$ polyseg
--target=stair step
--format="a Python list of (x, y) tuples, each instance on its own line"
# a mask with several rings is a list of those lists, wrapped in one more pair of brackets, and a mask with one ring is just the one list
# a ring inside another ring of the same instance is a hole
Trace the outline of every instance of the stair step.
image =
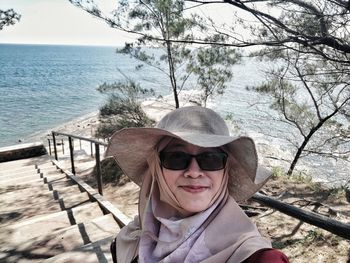
[(54, 173), (56, 174), (46, 175), (48, 174), (43, 174), (44, 180), (44, 182), (48, 184), (52, 184), (56, 182), (60, 182), (71, 181), (71, 179), (70, 178), (65, 175), (67, 174), (61, 173)]
[(16, 160), (12, 161), (4, 162), (0, 163), (0, 171), (6, 171), (11, 170), (11, 171), (27, 169), (27, 168), (36, 165), (34, 164), (40, 165), (48, 162), (53, 159), (51, 158), (53, 157), (43, 155), (43, 156), (25, 159)]
[(5, 193), (0, 194), (0, 211), (4, 211), (8, 207), (12, 206), (13, 207), (21, 207), (22, 205), (27, 206), (29, 200), (34, 199), (36, 199), (36, 201), (39, 201), (43, 199), (47, 200), (51, 200), (55, 198), (54, 197), (53, 192), (49, 190), (48, 185), (43, 184), (39, 184), (30, 188), (24, 188), (14, 189)]
[(1, 171), (0, 174), (0, 180), (5, 180), (13, 178), (25, 177), (25, 176), (38, 174), (37, 168), (36, 170), (34, 167), (34, 166), (27, 169), (22, 171), (22, 170), (18, 172), (12, 171)]
[(67, 188), (65, 189), (66, 193), (59, 194), (61, 190), (57, 190), (58, 194), (53, 191), (49, 191), (48, 187), (44, 185), (31, 188), (27, 188), (10, 192), (0, 195), (0, 223), (13, 222), (13, 220), (22, 220), (32, 216), (45, 214), (48, 212), (56, 212), (76, 207), (83, 204), (90, 202), (90, 198), (86, 192), (80, 192), (78, 187), (75, 184), (72, 189)]
[[(7, 193), (14, 192), (26, 189), (35, 189), (36, 187), (40, 187), (45, 186), (45, 185), (42, 178), (38, 177), (38, 179), (34, 179), (27, 182), (19, 183), (18, 182), (14, 184), (6, 183), (8, 184), (2, 185), (0, 183), (0, 196)], [(48, 188), (47, 184), (45, 188)]]
[(82, 193), (82, 192), (77, 184), (73, 184), (75, 185), (64, 187), (63, 187), (56, 189), (52, 190), (55, 192), (54, 195), (56, 199), (62, 198), (66, 198), (73, 195)]
[(44, 169), (44, 171), (41, 169), (39, 169), (39, 173), (43, 174), (44, 177), (49, 177), (59, 175), (63, 175), (65, 174), (60, 171), (62, 170), (57, 169), (53, 169), (49, 171), (45, 171)]
[(33, 173), (24, 174), (19, 176), (17, 175), (10, 176), (6, 176), (6, 178), (1, 178), (0, 181), (0, 187), (2, 186), (15, 185), (19, 185), (27, 182), (31, 183), (33, 181), (37, 179), (40, 179), (40, 174), (38, 173), (33, 172)]
[(43, 255), (47, 258), (55, 256), (62, 253), (75, 250), (87, 244), (97, 242), (102, 239), (114, 236), (121, 230), (111, 214), (108, 214), (85, 223), (81, 223), (61, 230), (55, 231), (48, 235), (36, 237), (26, 242), (20, 242), (15, 238), (10, 236), (6, 251), (13, 252), (14, 248), (19, 257), (23, 258), (23, 252), (30, 251), (31, 255)]
[(6, 174), (9, 173), (23, 173), (29, 170), (36, 170), (35, 165), (31, 164), (27, 166), (12, 168), (10, 168), (2, 167), (2, 163), (0, 163), (0, 175)]
[(51, 162), (52, 161), (41, 164), (38, 164), (38, 167), (42, 169), (50, 168), (53, 167), (57, 167)]
[(98, 204), (99, 203), (88, 203), (65, 211), (55, 212), (57, 213), (46, 214), (25, 220), (21, 222), (13, 224), (9, 227), (13, 237), (18, 241), (24, 242), (34, 237), (42, 235), (46, 235), (55, 231), (66, 228), (72, 225), (78, 224), (83, 222), (91, 220), (97, 217), (103, 216), (103, 214)]
[(20, 164), (15, 161), (10, 161), (12, 162), (6, 162), (0, 163), (0, 165), (1, 175), (2, 173), (11, 172), (17, 172), (19, 173), (25, 171), (29, 169), (35, 168), (35, 164), (33, 163), (24, 164)]
[(31, 217), (49, 213), (62, 211), (62, 206), (59, 200), (54, 200), (53, 192), (48, 190), (48, 188), (44, 189), (39, 187), (35, 187), (7, 193), (3, 195), (0, 195), (0, 224), (11, 224)]
[[(39, 177), (41, 176), (38, 174), (37, 176), (33, 176), (21, 178), (17, 179), (17, 178), (6, 180), (0, 182), (0, 188), (4, 188), (10, 186), (22, 186), (29, 187), (39, 183), (39, 184), (43, 182), (43, 179)], [(25, 186), (26, 185), (28, 186)]]
[(62, 210), (69, 209), (71, 209), (80, 205), (82, 205), (91, 201), (87, 193), (85, 192), (80, 192), (82, 193), (72, 195), (68, 195), (63, 198), (59, 198), (58, 201), (60, 204)]
[(91, 243), (78, 248), (71, 251), (66, 252), (42, 261), (44, 263), (82, 263), (80, 262), (89, 263), (94, 263), (98, 262), (101, 263), (105, 263), (112, 262), (112, 256), (110, 252), (110, 245), (112, 241), (115, 237), (115, 235), (108, 237), (103, 239), (96, 242)]
[[(85, 192), (81, 192), (80, 187), (51, 162), (52, 157), (46, 156), (10, 162), (0, 164), (0, 262), (16, 262), (20, 263), (29, 262), (112, 262), (112, 258), (109, 250), (110, 244), (121, 228), (111, 214), (103, 215), (98, 202), (91, 202), (91, 197)], [(84, 169), (85, 159), (82, 155), (76, 154), (76, 160), (81, 160), (76, 162), (78, 171)], [(68, 161), (62, 169), (71, 169)]]
[(50, 189), (54, 189), (56, 190), (60, 188), (71, 186), (75, 185), (75, 182), (69, 179), (65, 179), (65, 181), (63, 178), (59, 180), (55, 180), (48, 182), (48, 184), (50, 188)]

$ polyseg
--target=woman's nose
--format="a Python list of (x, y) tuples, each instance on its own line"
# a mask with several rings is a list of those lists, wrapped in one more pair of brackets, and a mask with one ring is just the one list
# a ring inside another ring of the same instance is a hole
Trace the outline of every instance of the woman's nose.
[(189, 165), (183, 174), (187, 177), (197, 178), (198, 177), (203, 175), (203, 172), (199, 166), (195, 158), (192, 158), (192, 159)]

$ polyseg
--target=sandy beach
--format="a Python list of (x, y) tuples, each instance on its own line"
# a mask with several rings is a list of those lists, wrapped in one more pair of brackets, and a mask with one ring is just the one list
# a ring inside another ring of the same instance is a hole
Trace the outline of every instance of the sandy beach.
[[(33, 142), (40, 141), (46, 144), (47, 142), (47, 138), (51, 136), (51, 132), (53, 131), (72, 134), (75, 135), (90, 138), (95, 138), (95, 133), (97, 129), (99, 122), (99, 114), (98, 110), (93, 112), (89, 113), (73, 119), (69, 121), (46, 130), (34, 133), (23, 139), (21, 138), (22, 142)], [(175, 107), (172, 94), (161, 98), (152, 98), (142, 101), (142, 107), (148, 116), (153, 119), (157, 122), (168, 112), (176, 108)], [(196, 105), (199, 98), (199, 94), (195, 91), (183, 91), (180, 95), (181, 106), (185, 106)]]
[(93, 138), (99, 122), (98, 114), (99, 115), (98, 110), (93, 112), (89, 113), (73, 119), (69, 121), (59, 125), (53, 127), (44, 131), (41, 131), (34, 133), (23, 139), (23, 142), (34, 142), (38, 141), (43, 142), (46, 146), (47, 142), (47, 138), (51, 136), (52, 131), (67, 133), (80, 136), (89, 138)]

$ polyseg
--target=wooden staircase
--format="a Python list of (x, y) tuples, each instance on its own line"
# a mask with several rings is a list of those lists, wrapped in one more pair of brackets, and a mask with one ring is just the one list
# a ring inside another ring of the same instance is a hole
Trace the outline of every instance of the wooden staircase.
[(109, 250), (110, 243), (122, 226), (128, 223), (129, 219), (88, 185), (68, 171), (64, 171), (60, 163), (46, 156), (1, 163), (0, 164), (0, 262), (111, 262), (112, 260)]

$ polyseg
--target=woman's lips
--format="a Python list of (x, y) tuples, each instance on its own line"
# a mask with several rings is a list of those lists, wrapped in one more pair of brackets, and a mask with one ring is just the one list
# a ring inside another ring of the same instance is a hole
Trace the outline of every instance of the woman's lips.
[(205, 186), (189, 185), (183, 185), (185, 186), (180, 186), (184, 191), (192, 193), (199, 193), (204, 191), (208, 189), (209, 188)]

